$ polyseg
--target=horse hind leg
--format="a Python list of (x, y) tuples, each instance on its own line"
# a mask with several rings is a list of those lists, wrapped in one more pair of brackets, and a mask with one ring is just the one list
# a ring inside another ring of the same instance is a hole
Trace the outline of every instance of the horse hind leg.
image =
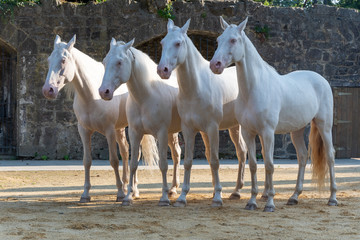
[(332, 138), (331, 124), (326, 124), (322, 121), (315, 119), (312, 123), (311, 128), (317, 128), (321, 137), (323, 144), (325, 157), (329, 171), (330, 179), (330, 193), (331, 191), (330, 197), (328, 201), (328, 205), (331, 206), (337, 206), (338, 204), (336, 197), (337, 188), (335, 178), (335, 172), (334, 168), (335, 160), (335, 151), (333, 147)]
[(238, 170), (238, 174), (236, 186), (233, 192), (230, 196), (229, 199), (240, 199), (240, 188), (241, 190), (244, 184), (244, 172), (247, 152), (246, 145), (243, 138), (241, 134), (241, 129), (240, 125), (233, 128), (229, 129), (229, 134), (231, 139), (234, 144), (235, 147), (238, 160), (238, 166), (239, 164)]
[(291, 137), (292, 141), (297, 153), (298, 165), (299, 166), (297, 180), (295, 190), (293, 194), (288, 200), (287, 205), (294, 205), (298, 204), (298, 196), (302, 193), (303, 189), (303, 186), (304, 178), (306, 163), (307, 165), (308, 154), (304, 139), (304, 132), (305, 128), (303, 128), (299, 130), (291, 133)]
[(174, 134), (169, 134), (168, 139), (168, 146), (170, 147), (173, 163), (174, 168), (173, 169), (173, 175), (172, 186), (169, 191), (169, 197), (173, 197), (177, 195), (177, 191), (176, 191), (180, 184), (180, 174), (179, 169), (180, 165), (181, 149), (179, 143), (178, 137), (178, 133), (172, 133)]

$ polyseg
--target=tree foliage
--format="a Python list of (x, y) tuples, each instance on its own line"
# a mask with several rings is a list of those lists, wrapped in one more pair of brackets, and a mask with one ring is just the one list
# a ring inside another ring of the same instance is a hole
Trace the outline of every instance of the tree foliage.
[(254, 0), (254, 1), (263, 3), (265, 5), (270, 6), (291, 7), (310, 7), (314, 5), (322, 2), (323, 4), (328, 5), (347, 8), (351, 8), (360, 9), (360, 1), (358, 0), (321, 0), (323, 1), (317, 0)]
[(351, 8), (360, 9), (360, 1), (358, 0), (340, 0), (336, 5), (340, 7), (349, 8)]

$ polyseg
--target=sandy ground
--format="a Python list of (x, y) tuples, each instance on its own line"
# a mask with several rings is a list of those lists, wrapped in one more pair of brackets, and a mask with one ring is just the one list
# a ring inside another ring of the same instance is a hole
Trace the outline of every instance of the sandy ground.
[[(95, 170), (91, 172), (92, 190), (92, 202), (84, 204), (78, 203), (83, 187), (83, 171), (17, 171), (0, 173), (0, 239), (169, 239), (326, 239), (360, 239), (360, 167), (336, 167), (339, 207), (327, 207), (329, 192), (319, 193), (311, 182), (311, 171), (308, 167), (305, 177), (304, 191), (297, 206), (287, 206), (286, 202), (293, 192), (297, 173), (297, 168), (275, 168), (274, 180), (276, 193), (275, 199), (276, 209), (275, 213), (263, 213), (265, 202), (258, 200), (259, 210), (251, 211), (243, 209), (250, 196), (250, 178), (249, 169), (246, 169), (246, 183), (240, 200), (227, 200), (235, 184), (236, 169), (221, 169), (220, 173), (223, 190), (224, 207), (218, 208), (211, 208), (212, 191), (210, 169), (193, 170), (191, 177), (192, 187), (188, 197), (188, 206), (184, 208), (158, 207), (157, 203), (160, 198), (161, 177), (159, 170), (140, 170), (139, 175), (141, 196), (129, 207), (122, 207), (120, 203), (115, 203), (115, 188), (113, 171)], [(264, 177), (264, 169), (258, 169), (259, 192), (263, 191)], [(169, 170), (169, 180), (171, 175)]]

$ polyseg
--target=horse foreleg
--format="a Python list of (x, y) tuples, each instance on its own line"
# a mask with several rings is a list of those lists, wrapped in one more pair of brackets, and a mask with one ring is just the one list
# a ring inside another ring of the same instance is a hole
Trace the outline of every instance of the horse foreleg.
[(123, 183), (120, 178), (119, 169), (119, 160), (117, 154), (116, 136), (116, 132), (114, 128), (110, 128), (106, 133), (106, 136), (109, 149), (109, 160), (112, 167), (114, 171), (116, 180), (116, 185), (118, 190), (117, 194), (117, 198), (116, 201), (119, 202), (123, 199), (125, 195), (123, 189)]
[(251, 175), (251, 197), (246, 206), (245, 209), (249, 210), (253, 210), (257, 209), (256, 197), (258, 193), (257, 180), (257, 173), (256, 175), (257, 170), (256, 151), (255, 137), (256, 135), (250, 133), (246, 130), (242, 128), (242, 134), (246, 143), (248, 151), (249, 167)]
[(84, 193), (81, 196), (80, 201), (81, 203), (90, 202), (90, 197), (89, 192), (91, 187), (90, 180), (90, 169), (92, 164), (91, 149), (90, 147), (91, 143), (91, 136), (93, 132), (83, 127), (78, 123), (78, 131), (80, 135), (83, 146), (83, 162), (85, 173)]
[(140, 142), (142, 138), (143, 134), (141, 134), (137, 132), (133, 129), (129, 127), (129, 135), (131, 147), (131, 151), (130, 170), (130, 176), (127, 193), (122, 203), (123, 206), (128, 206), (132, 204), (133, 198), (134, 174), (135, 176), (138, 167), (139, 159), (139, 154)]
[(238, 170), (238, 174), (236, 186), (233, 192), (230, 196), (229, 199), (240, 199), (240, 188), (241, 190), (244, 184), (244, 173), (246, 161), (246, 154), (247, 152), (246, 145), (243, 138), (241, 134), (241, 129), (240, 125), (233, 128), (229, 129), (229, 134), (233, 143), (235, 147), (238, 160), (238, 166), (239, 164)]
[(168, 146), (170, 147), (173, 163), (173, 175), (172, 186), (169, 192), (169, 197), (172, 197), (176, 195), (178, 191), (176, 191), (180, 184), (180, 175), (179, 170), (180, 164), (181, 150), (178, 139), (178, 133), (168, 134)]
[(159, 155), (159, 167), (162, 174), (163, 185), (162, 188), (162, 196), (158, 204), (160, 206), (168, 206), (170, 205), (170, 201), (168, 197), (169, 187), (168, 189), (167, 176), (168, 167), (167, 156), (168, 140), (168, 136), (167, 129), (161, 129), (157, 134), (158, 143)]
[(264, 160), (266, 176), (266, 184), (268, 184), (268, 199), (264, 209), (265, 212), (272, 212), (275, 210), (274, 199), (275, 192), (273, 184), (273, 178), (274, 166), (273, 162), (274, 140), (274, 131), (269, 130), (265, 130), (260, 136), (260, 140), (262, 145)]
[(289, 199), (287, 203), (287, 205), (294, 205), (298, 204), (298, 196), (302, 193), (303, 189), (304, 176), (305, 172), (306, 163), (307, 163), (308, 154), (304, 139), (304, 129), (306, 128), (303, 128), (299, 130), (294, 132), (291, 132), (291, 137), (292, 141), (297, 153), (298, 165), (299, 167), (298, 172), (297, 181), (294, 193), (293, 194)]
[(221, 196), (222, 187), (220, 183), (219, 172), (219, 129), (217, 124), (213, 123), (212, 125), (208, 127), (207, 132), (208, 138), (209, 136), (210, 152), (210, 164), (213, 182), (214, 184), (214, 194), (212, 202), (212, 207), (217, 207), (222, 206), (223, 202)]
[(182, 191), (180, 195), (174, 204), (175, 207), (185, 207), (187, 203), (186, 198), (187, 195), (190, 189), (190, 176), (192, 165), (195, 140), (195, 131), (192, 130), (194, 129), (189, 128), (183, 124), (182, 125), (182, 130), (184, 138), (185, 144), (184, 166), (184, 179), (182, 189)]
[(126, 192), (127, 190), (127, 185), (129, 182), (129, 168), (128, 164), (129, 158), (129, 145), (126, 138), (125, 128), (121, 128), (121, 129), (116, 130), (116, 138), (119, 146), (120, 154), (122, 159), (123, 171), (122, 177), (123, 185), (123, 191)]

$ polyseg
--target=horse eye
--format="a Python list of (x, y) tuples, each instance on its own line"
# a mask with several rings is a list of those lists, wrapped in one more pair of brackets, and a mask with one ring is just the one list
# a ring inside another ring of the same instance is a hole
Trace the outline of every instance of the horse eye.
[(121, 66), (122, 62), (121, 64), (121, 61), (118, 61), (117, 64), (119, 66)]
[(175, 45), (176, 47), (180, 47), (181, 43), (180, 45), (180, 42), (179, 42), (175, 43)]
[(63, 64), (65, 64), (65, 59), (62, 59), (61, 62)]
[(236, 43), (236, 39), (232, 39), (229, 41), (233, 44)]

